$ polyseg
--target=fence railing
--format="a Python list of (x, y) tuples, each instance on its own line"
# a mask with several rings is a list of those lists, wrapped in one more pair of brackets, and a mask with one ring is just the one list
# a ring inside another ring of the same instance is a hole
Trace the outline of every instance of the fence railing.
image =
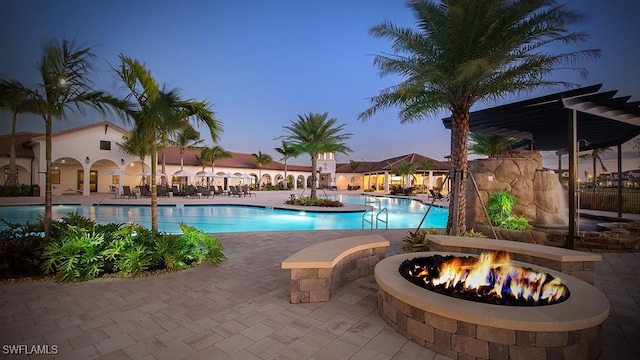
[[(581, 209), (588, 209), (618, 212), (618, 197), (617, 192), (596, 192), (584, 191), (579, 193), (579, 203)], [(640, 192), (622, 192), (622, 212), (640, 214)]]

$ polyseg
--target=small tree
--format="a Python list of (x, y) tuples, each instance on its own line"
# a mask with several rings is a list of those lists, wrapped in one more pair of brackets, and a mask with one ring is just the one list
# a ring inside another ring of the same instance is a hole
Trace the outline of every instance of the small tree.
[[(603, 162), (601, 156), (606, 153), (614, 151), (610, 147), (603, 148), (593, 149), (590, 153), (582, 155), (579, 158), (582, 160), (592, 160), (593, 180), (592, 189), (594, 192), (597, 190), (596, 171), (596, 165), (598, 161), (599, 162), (603, 173), (608, 171)], [(585, 177), (588, 179), (586, 172), (585, 173)]]
[(337, 120), (334, 118), (328, 119), (328, 112), (323, 114), (311, 113), (303, 116), (298, 114), (298, 121), (291, 121), (290, 125), (282, 127), (287, 134), (280, 137), (293, 145), (298, 153), (307, 153), (311, 158), (311, 201), (317, 200), (317, 164), (318, 156), (323, 153), (346, 153), (352, 150), (343, 143), (350, 138), (353, 134), (343, 132), (345, 124), (335, 126)]
[(252, 154), (253, 158), (253, 162), (255, 163), (259, 170), (259, 175), (257, 183), (258, 189), (260, 189), (261, 179), (262, 181), (262, 176), (261, 172), (262, 168), (272, 162), (273, 160), (272, 156), (265, 153), (261, 153), (261, 151), (260, 151), (256, 154)]
[(350, 170), (351, 168), (352, 174), (351, 181), (350, 181), (352, 188), (353, 186), (353, 181), (355, 177), (355, 172), (358, 168), (360, 164), (359, 162), (352, 160), (350, 160), (349, 164)]
[(480, 133), (469, 133), (469, 152), (478, 155), (485, 155), (491, 158), (496, 158), (504, 154), (511, 149), (512, 145), (516, 143), (519, 139), (490, 134)]
[(33, 112), (33, 99), (36, 94), (17, 81), (7, 80), (0, 81), (0, 109), (5, 109), (11, 111), (12, 117), (10, 140), (10, 151), (9, 174), (5, 184), (9, 186), (17, 186), (18, 182), (15, 147), (15, 138), (17, 118), (17, 114), (29, 112)]
[(287, 160), (292, 157), (297, 157), (299, 154), (294, 146), (282, 140), (281, 147), (273, 149), (282, 155), (282, 159), (284, 162), (285, 170), (284, 168), (285, 185), (285, 189), (288, 189), (287, 172)]

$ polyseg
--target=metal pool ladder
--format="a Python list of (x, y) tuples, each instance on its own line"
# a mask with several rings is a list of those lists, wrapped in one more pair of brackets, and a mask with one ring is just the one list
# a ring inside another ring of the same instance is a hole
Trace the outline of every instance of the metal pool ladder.
[[(374, 227), (374, 214), (375, 216), (375, 228), (378, 229), (379, 227), (379, 223), (381, 222), (385, 224), (385, 230), (388, 230), (388, 209), (385, 207), (376, 212), (377, 208), (374, 206), (370, 206), (370, 208), (366, 210), (362, 217), (362, 229), (366, 228), (365, 227), (365, 222), (369, 224), (372, 231)], [(365, 195), (365, 205), (370, 204), (377, 204), (379, 209), (381, 206), (380, 200), (375, 197)], [(382, 215), (384, 215), (384, 220), (382, 219)], [(369, 198), (374, 200), (366, 200)]]

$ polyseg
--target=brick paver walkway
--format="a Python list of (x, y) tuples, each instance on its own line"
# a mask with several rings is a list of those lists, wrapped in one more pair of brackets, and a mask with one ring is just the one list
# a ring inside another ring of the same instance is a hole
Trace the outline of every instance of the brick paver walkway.
[[(9, 284), (0, 283), (0, 343), (4, 354), (9, 344), (57, 345), (59, 355), (3, 356), (10, 359), (93, 359), (332, 359), (447, 359), (408, 340), (385, 324), (377, 313), (376, 286), (373, 277), (364, 278), (345, 286), (326, 304), (289, 304), (289, 272), (280, 268), (281, 261), (300, 249), (314, 243), (339, 237), (363, 234), (370, 231), (314, 231), (310, 232), (271, 232), (218, 234), (228, 259), (218, 266), (204, 264), (181, 272), (131, 279), (99, 279), (84, 283), (62, 284), (46, 281)], [(603, 254), (603, 261), (596, 265), (596, 286), (605, 292), (611, 303), (611, 315), (603, 325), (603, 359), (640, 359), (640, 253), (628, 254)], [(392, 241), (387, 256), (401, 252), (402, 238), (408, 234), (407, 229), (376, 232)]]

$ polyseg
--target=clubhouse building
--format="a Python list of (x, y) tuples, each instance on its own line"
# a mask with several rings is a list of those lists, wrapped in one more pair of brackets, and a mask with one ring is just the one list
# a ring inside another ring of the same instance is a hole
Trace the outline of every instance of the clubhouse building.
[[(87, 195), (114, 192), (126, 185), (132, 188), (150, 182), (149, 156), (144, 159), (124, 152), (119, 145), (128, 130), (107, 120), (58, 132), (52, 134), (51, 176), (54, 195), (77, 194)], [(254, 163), (252, 154), (232, 152), (234, 158), (215, 161), (213, 170), (210, 164), (202, 164), (198, 159), (200, 149), (186, 149), (182, 155), (178, 147), (169, 147), (158, 155), (157, 175), (159, 184), (182, 187), (189, 185), (219, 185), (226, 189), (228, 185), (249, 185), (255, 189), (259, 187), (266, 189), (283, 186), (286, 180), (289, 189), (306, 189), (311, 183), (311, 167), (287, 164), (285, 174), (285, 163), (274, 161), (260, 168)], [(435, 160), (415, 153), (374, 162), (367, 161), (339, 163), (333, 153), (319, 155), (318, 164), (318, 186), (327, 190), (367, 190), (387, 193), (393, 185), (423, 189), (437, 189), (441, 187), (449, 168), (449, 162)], [(39, 195), (44, 197), (46, 163), (45, 158), (45, 137), (43, 133), (29, 132), (18, 132), (15, 137), (16, 163), (19, 183), (25, 185), (39, 185)], [(0, 169), (5, 184), (9, 174), (10, 134), (0, 136)], [(392, 170), (404, 161), (414, 164), (416, 171), (413, 175), (398, 176)]]

